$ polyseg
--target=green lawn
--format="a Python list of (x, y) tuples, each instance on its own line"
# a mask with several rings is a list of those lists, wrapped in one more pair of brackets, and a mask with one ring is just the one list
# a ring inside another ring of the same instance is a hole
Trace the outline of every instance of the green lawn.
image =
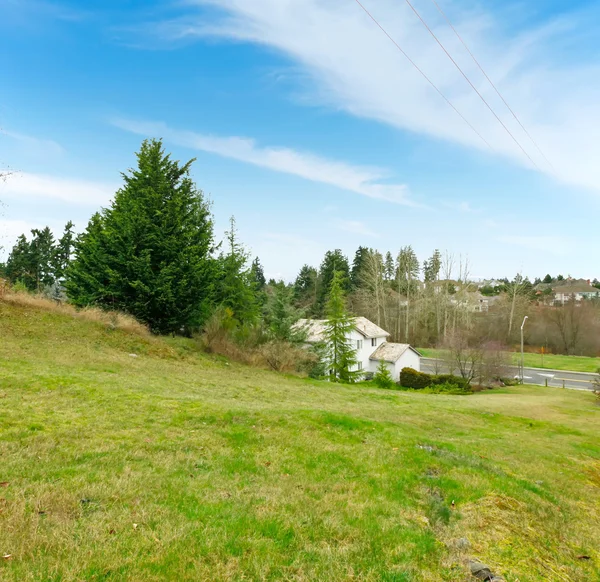
[[(556, 355), (554, 354), (524, 353), (524, 363), (526, 367), (542, 368), (569, 371), (595, 373), (600, 367), (600, 358), (588, 357)], [(444, 358), (446, 350), (429, 348), (419, 348), (419, 352), (424, 356), (430, 358)], [(519, 365), (521, 357), (520, 353), (511, 352), (509, 355), (511, 360), (514, 365)]]
[[(591, 393), (527, 387), (462, 396), (431, 395), (342, 386), (286, 377), (198, 355), (192, 341), (152, 339), (47, 310), (9, 306), (0, 302), (0, 581), (25, 582), (211, 580), (441, 581), (466, 581), (468, 559), (482, 559), (509, 582), (582, 581), (600, 580), (600, 408)], [(469, 540), (468, 548), (456, 544), (461, 537)]]

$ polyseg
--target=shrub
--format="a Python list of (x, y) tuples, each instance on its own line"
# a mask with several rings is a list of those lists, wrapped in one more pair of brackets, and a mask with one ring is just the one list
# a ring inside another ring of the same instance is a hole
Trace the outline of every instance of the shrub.
[(432, 385), (438, 386), (443, 385), (453, 385), (459, 388), (464, 390), (468, 389), (469, 383), (467, 380), (461, 377), (450, 374), (441, 374), (432, 377)]
[(426, 388), (432, 384), (432, 376), (423, 372), (419, 372), (411, 368), (403, 368), (400, 375), (400, 385), (405, 388), (422, 389)]
[[(469, 394), (473, 392), (470, 386), (466, 385), (463, 381), (463, 385), (456, 384), (452, 382), (447, 382), (435, 383), (425, 389), (427, 393), (438, 394)], [(464, 379), (460, 378), (457, 379), (462, 380)]]
[(265, 364), (271, 369), (278, 372), (302, 372), (313, 365), (315, 356), (308, 351), (298, 346), (288, 342), (275, 340), (262, 345), (258, 348), (257, 353), (258, 357), (256, 363), (261, 364)]
[(385, 361), (380, 360), (377, 371), (373, 379), (376, 385), (380, 388), (387, 389), (391, 389), (395, 387), (395, 383), (387, 365)]

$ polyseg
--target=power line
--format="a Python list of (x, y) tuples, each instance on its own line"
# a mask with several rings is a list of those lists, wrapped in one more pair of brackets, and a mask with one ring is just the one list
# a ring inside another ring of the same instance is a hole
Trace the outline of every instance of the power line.
[(447, 103), (471, 129), (486, 145), (491, 151), (496, 151), (489, 143), (478, 131), (464, 116), (445, 95), (433, 82), (419, 67), (401, 47), (390, 35), (386, 30), (375, 18), (359, 0), (354, 0), (384, 34), (396, 47), (402, 54)]
[(515, 137), (478, 90), (461, 68), (438, 38), (418, 12), (413, 6), (409, 0), (405, 0), (408, 5), (426, 28), (435, 40), (472, 88), (501, 125), (533, 165), (539, 170), (539, 167)]
[(520, 120), (488, 75), (456, 29), (446, 14), (436, 0), (432, 0), (432, 1), (469, 54), (473, 60), (505, 105), (525, 133), (552, 169), (554, 169), (553, 165), (521, 122)]

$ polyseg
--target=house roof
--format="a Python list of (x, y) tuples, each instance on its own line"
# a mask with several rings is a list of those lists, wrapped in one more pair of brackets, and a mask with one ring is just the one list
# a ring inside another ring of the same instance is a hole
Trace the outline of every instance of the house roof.
[(566, 285), (558, 286), (554, 288), (554, 293), (557, 294), (569, 295), (575, 293), (593, 293), (600, 292), (600, 290), (590, 285), (584, 284), (573, 284), (571, 285)]
[(326, 325), (326, 320), (306, 319), (300, 319), (293, 327), (296, 329), (303, 329), (307, 332), (306, 341), (309, 343), (316, 343), (322, 341)]
[[(296, 329), (301, 328), (305, 329), (307, 333), (307, 337), (306, 341), (310, 343), (316, 343), (323, 340), (324, 335), (327, 324), (327, 320), (307, 319), (301, 319), (294, 326)], [(388, 337), (390, 334), (363, 316), (354, 318), (356, 330), (367, 339), (383, 337)]]
[(422, 355), (408, 344), (391, 343), (387, 342), (380, 345), (370, 357), (370, 360), (380, 361), (383, 360), (392, 363), (396, 363), (407, 350), (411, 350), (420, 356)]
[(389, 333), (371, 321), (364, 317), (356, 317), (355, 320), (355, 326), (357, 331), (369, 339), (371, 338), (386, 337), (390, 336), (390, 333)]

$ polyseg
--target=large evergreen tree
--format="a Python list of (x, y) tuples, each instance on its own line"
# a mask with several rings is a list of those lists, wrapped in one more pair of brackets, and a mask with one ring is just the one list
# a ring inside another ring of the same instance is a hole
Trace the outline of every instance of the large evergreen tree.
[(352, 290), (355, 290), (362, 286), (364, 278), (363, 273), (366, 267), (366, 263), (370, 252), (370, 248), (359, 246), (355, 254), (350, 276)]
[(211, 257), (213, 242), (213, 225), (208, 204), (188, 174), (193, 160), (182, 165), (165, 153), (160, 140), (145, 140), (137, 156), (137, 167), (123, 174), (124, 185), (117, 193), (110, 207), (93, 217), (76, 245), (76, 257), (68, 270), (67, 292), (72, 302), (78, 305), (95, 304), (125, 311), (147, 323), (153, 331), (161, 333), (188, 331), (199, 326), (207, 317), (213, 302), (216, 264)]
[(337, 249), (336, 250), (327, 252), (321, 265), (317, 293), (317, 302), (316, 311), (321, 315), (324, 311), (335, 273), (340, 273), (339, 282), (344, 293), (350, 292), (350, 272), (348, 260), (341, 250)]
[(235, 223), (235, 217), (230, 218), (230, 229), (226, 234), (226, 249), (219, 258), (220, 273), (216, 291), (216, 297), (217, 303), (230, 309), (235, 319), (241, 323), (252, 323), (258, 319), (260, 308), (256, 286), (255, 275), (252, 274), (252, 270), (247, 268), (248, 254), (238, 239)]
[(8, 257), (5, 269), (6, 276), (11, 283), (19, 281), (25, 285), (29, 290), (34, 291), (36, 288), (37, 276), (36, 278), (37, 269), (30, 243), (25, 234), (19, 236)]
[(53, 265), (54, 277), (56, 281), (60, 282), (64, 281), (67, 269), (70, 263), (72, 254), (74, 249), (75, 239), (73, 230), (75, 225), (70, 221), (66, 225), (62, 236), (57, 242), (53, 257)]
[(305, 264), (301, 269), (294, 283), (294, 300), (297, 306), (303, 308), (312, 313), (315, 307), (317, 297), (318, 281), (318, 273), (315, 268)]
[(355, 320), (347, 313), (344, 288), (344, 277), (341, 272), (335, 271), (331, 283), (327, 305), (327, 320), (325, 328), (324, 339), (326, 347), (326, 358), (330, 380), (334, 382), (352, 382), (358, 377), (358, 371), (353, 369), (357, 364), (355, 345), (350, 338), (350, 334), (355, 327)]
[(303, 315), (303, 311), (294, 306), (294, 289), (283, 284), (276, 284), (271, 290), (265, 309), (264, 321), (271, 335), (278, 340), (292, 342), (300, 342), (305, 340), (306, 334), (303, 330), (293, 327)]

